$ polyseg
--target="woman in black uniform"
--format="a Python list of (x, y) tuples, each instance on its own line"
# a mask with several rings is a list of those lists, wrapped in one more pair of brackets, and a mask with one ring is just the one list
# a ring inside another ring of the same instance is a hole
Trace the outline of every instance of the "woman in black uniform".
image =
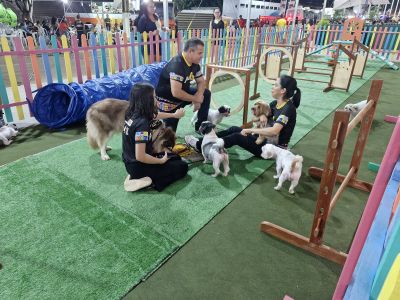
[(157, 191), (161, 191), (170, 184), (182, 178), (187, 174), (188, 166), (178, 155), (168, 154), (166, 153), (160, 158), (152, 156), (152, 142), (151, 123), (156, 118), (169, 118), (173, 117), (178, 118), (182, 117), (184, 114), (183, 108), (172, 114), (164, 113), (157, 113), (157, 109), (155, 102), (154, 88), (150, 84), (144, 83), (137, 83), (132, 89), (129, 100), (130, 104), (126, 113), (124, 129), (122, 135), (123, 150), (122, 157), (126, 169), (129, 174), (125, 181), (124, 185), (125, 191), (135, 191), (148, 186), (152, 185)]
[[(262, 149), (266, 142), (259, 145), (255, 143), (259, 134), (269, 137), (279, 136), (278, 142), (277, 146), (287, 149), (288, 145), (296, 124), (296, 110), (300, 104), (301, 92), (297, 85), (297, 81), (292, 76), (283, 75), (276, 80), (271, 92), (272, 96), (275, 100), (270, 103), (271, 112), (271, 116), (262, 116), (260, 122), (267, 122), (269, 117), (271, 127), (258, 129), (254, 128), (245, 129), (235, 126), (216, 134), (223, 139), (227, 148), (237, 145), (250, 152), (257, 157), (261, 157)], [(186, 136), (185, 140), (188, 145), (200, 151), (202, 139), (198, 139), (193, 136)]]
[(213, 19), (211, 22), (211, 27), (214, 31), (214, 29), (218, 29), (223, 30), (225, 27), (225, 25), (221, 17), (222, 13), (220, 7), (219, 9), (218, 7), (214, 9), (214, 14)]
[[(141, 10), (141, 15), (138, 21), (137, 29), (142, 35), (144, 31), (148, 33), (152, 32), (155, 33), (156, 31), (161, 32), (162, 28), (158, 15), (156, 13), (155, 6), (153, 1), (147, 1), (142, 4)], [(153, 52), (155, 58), (156, 56), (156, 44), (154, 41), (153, 48)], [(147, 53), (149, 56), (150, 52), (151, 45), (147, 45)], [(162, 56), (161, 47), (161, 43), (159, 43), (159, 55)], [(143, 55), (144, 55), (144, 46), (141, 46)], [(155, 35), (153, 38), (155, 39)]]

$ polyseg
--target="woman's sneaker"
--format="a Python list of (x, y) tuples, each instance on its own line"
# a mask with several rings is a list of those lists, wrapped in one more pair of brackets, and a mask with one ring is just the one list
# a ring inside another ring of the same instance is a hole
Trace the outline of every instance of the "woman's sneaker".
[(196, 145), (199, 140), (199, 139), (191, 135), (189, 135), (184, 137), (185, 141), (185, 143), (196, 151), (199, 152), (199, 150)]

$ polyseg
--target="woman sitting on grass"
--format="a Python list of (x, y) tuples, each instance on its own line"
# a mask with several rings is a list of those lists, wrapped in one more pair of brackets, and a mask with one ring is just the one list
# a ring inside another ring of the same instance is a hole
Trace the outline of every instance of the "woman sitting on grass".
[(122, 157), (126, 169), (129, 174), (125, 181), (124, 185), (125, 191), (135, 191), (152, 185), (157, 191), (161, 191), (170, 184), (182, 178), (187, 174), (188, 166), (178, 155), (169, 155), (166, 153), (160, 158), (152, 156), (153, 151), (152, 146), (152, 136), (150, 124), (153, 119), (174, 118), (180, 118), (184, 116), (184, 110), (181, 109), (172, 114), (166, 113), (157, 113), (157, 108), (155, 102), (155, 95), (153, 86), (146, 83), (138, 83), (132, 88), (129, 99), (130, 103), (129, 107), (126, 113), (124, 129), (122, 135), (123, 150)]
[[(269, 118), (271, 127), (263, 128), (256, 128), (242, 129), (241, 127), (233, 126), (226, 130), (218, 132), (217, 135), (225, 141), (225, 148), (229, 148), (233, 146), (237, 145), (250, 152), (257, 157), (261, 157), (262, 147), (268, 142), (266, 141), (260, 144), (255, 143), (259, 134), (271, 138), (279, 136), (277, 146), (287, 149), (289, 143), (295, 127), (297, 114), (296, 110), (300, 104), (301, 92), (297, 85), (297, 81), (292, 77), (287, 75), (283, 75), (278, 78), (272, 88), (272, 96), (275, 100), (270, 103), (271, 112), (270, 116), (262, 116), (259, 122), (267, 123)], [(202, 140), (190, 135), (185, 137), (185, 141), (189, 145), (200, 152)]]

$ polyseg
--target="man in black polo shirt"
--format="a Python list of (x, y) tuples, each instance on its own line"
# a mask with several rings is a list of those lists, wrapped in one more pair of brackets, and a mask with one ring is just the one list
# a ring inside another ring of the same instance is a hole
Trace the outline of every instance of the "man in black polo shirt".
[[(161, 73), (159, 81), (156, 90), (157, 104), (159, 111), (173, 113), (178, 109), (190, 104), (193, 104), (194, 111), (198, 111), (198, 120), (195, 125), (195, 129), (197, 132), (202, 122), (207, 120), (210, 103), (211, 95), (210, 91), (205, 88), (205, 81), (199, 64), (203, 56), (204, 48), (204, 44), (200, 39), (192, 38), (185, 43), (184, 51), (170, 60), (165, 66)], [(176, 131), (179, 119), (165, 119), (166, 125)], [(192, 80), (196, 80), (197, 88), (191, 88), (190, 83)]]

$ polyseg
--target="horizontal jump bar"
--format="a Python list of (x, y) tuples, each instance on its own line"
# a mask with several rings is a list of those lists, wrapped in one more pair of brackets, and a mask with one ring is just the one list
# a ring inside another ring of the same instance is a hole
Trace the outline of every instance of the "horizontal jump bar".
[(329, 82), (322, 81), (309, 79), (301, 78), (296, 78), (296, 80), (300, 80), (313, 82), (324, 83), (329, 84)]

